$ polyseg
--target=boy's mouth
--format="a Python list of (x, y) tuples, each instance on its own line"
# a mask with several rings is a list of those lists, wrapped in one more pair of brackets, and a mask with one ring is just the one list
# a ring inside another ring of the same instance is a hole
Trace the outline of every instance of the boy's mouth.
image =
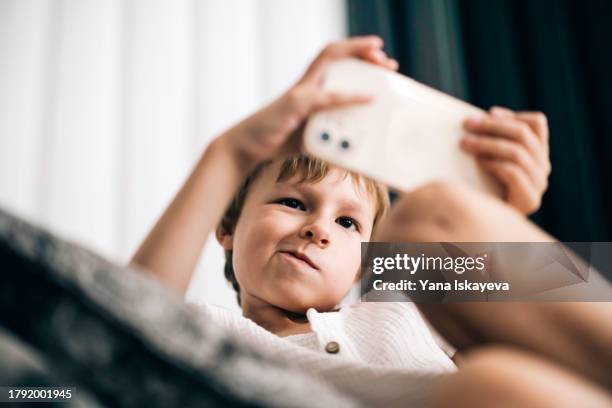
[(295, 258), (303, 262), (304, 262), (314, 269), (319, 270), (318, 266), (307, 256), (303, 253), (301, 253), (294, 251), (280, 251), (280, 253), (286, 254)]

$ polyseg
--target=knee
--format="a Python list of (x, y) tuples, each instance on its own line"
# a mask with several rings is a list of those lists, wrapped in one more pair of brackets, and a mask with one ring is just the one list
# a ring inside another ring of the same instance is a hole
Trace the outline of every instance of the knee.
[(427, 184), (415, 190), (409, 194), (414, 201), (423, 201), (429, 204), (434, 204), (439, 202), (452, 203), (461, 202), (464, 197), (469, 194), (466, 187), (448, 182), (444, 181), (436, 181)]
[(469, 189), (464, 186), (441, 181), (437, 181), (426, 185), (406, 195), (403, 199), (410, 219), (423, 228), (429, 228), (444, 233), (450, 233), (460, 228), (478, 215), (477, 205), (480, 192)]
[(455, 229), (457, 220), (465, 220), (464, 216), (460, 215), (463, 192), (461, 187), (444, 182), (435, 182), (426, 185), (402, 196), (400, 200), (396, 203), (386, 219), (378, 227), (374, 239), (389, 242), (404, 242), (453, 241), (451, 232)]

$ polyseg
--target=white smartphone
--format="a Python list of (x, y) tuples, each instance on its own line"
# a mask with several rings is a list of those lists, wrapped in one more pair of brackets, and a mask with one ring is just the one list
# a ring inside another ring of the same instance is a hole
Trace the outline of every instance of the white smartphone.
[(446, 181), (468, 185), (479, 190), (498, 196), (502, 195), (502, 187), (492, 176), (479, 168), (474, 157), (461, 150), (459, 143), (464, 131), (461, 123), (466, 117), (486, 115), (483, 110), (392, 71), (355, 59), (345, 59), (330, 65), (325, 75), (323, 88), (337, 92), (374, 95), (374, 100), (368, 104), (324, 111), (314, 114), (309, 120), (304, 132), (304, 147), (307, 152), (327, 161), (378, 180), (397, 190), (409, 191), (431, 181)]

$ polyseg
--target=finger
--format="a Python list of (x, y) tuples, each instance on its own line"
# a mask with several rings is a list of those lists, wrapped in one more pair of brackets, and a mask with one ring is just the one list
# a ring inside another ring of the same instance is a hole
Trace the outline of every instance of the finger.
[(501, 160), (509, 161), (518, 165), (529, 177), (534, 185), (541, 189), (545, 183), (544, 171), (536, 163), (523, 146), (515, 142), (503, 139), (498, 139), (482, 136), (466, 135), (461, 142), (461, 147), (465, 150), (478, 156)]
[(504, 107), (498, 106), (494, 106), (490, 108), (489, 112), (494, 116), (502, 118), (511, 118), (515, 117), (515, 112), (510, 109)]
[(355, 37), (342, 41), (329, 44), (323, 49), (311, 64), (300, 81), (301, 83), (318, 81), (324, 68), (330, 61), (350, 56), (360, 57), (364, 57), (376, 50), (380, 50), (383, 46), (383, 42), (381, 38), (377, 36), (366, 36), (362, 37)]
[(538, 137), (541, 143), (545, 144), (546, 147), (548, 147), (549, 139), (549, 131), (548, 122), (547, 118), (545, 114), (541, 112), (516, 112), (516, 118), (528, 124), (533, 131)]
[(300, 120), (317, 111), (325, 109), (336, 108), (350, 105), (367, 103), (373, 100), (373, 96), (368, 95), (339, 93), (324, 91), (317, 87), (299, 86), (293, 88), (286, 96), (285, 106), (291, 112), (290, 117), (295, 113)]
[(492, 106), (490, 110), (491, 115), (500, 118), (513, 118), (527, 124), (531, 129), (542, 147), (543, 155), (539, 160), (544, 167), (547, 174), (551, 174), (551, 165), (549, 157), (549, 131), (548, 122), (545, 114), (541, 112), (515, 112), (507, 108), (496, 106)]
[(494, 116), (502, 118), (514, 118), (527, 124), (532, 130), (541, 142), (548, 144), (549, 132), (548, 121), (546, 116), (544, 113), (537, 111), (531, 111), (515, 112), (507, 108), (498, 106), (492, 106), (489, 112)]
[(537, 111), (529, 111), (515, 112), (507, 108), (499, 106), (492, 106), (489, 112), (494, 116), (502, 118), (515, 118), (527, 124), (538, 137), (540, 141), (548, 143), (549, 134), (548, 121), (546, 116), (544, 113)]
[(325, 68), (330, 62), (344, 58), (351, 57), (361, 58), (379, 64), (384, 64), (388, 59), (382, 50), (383, 40), (377, 36), (366, 36), (362, 37), (354, 37), (343, 41), (332, 43), (325, 47), (311, 64), (298, 83), (313, 83), (319, 81)]
[(478, 158), (477, 162), (479, 166), (490, 173), (504, 184), (506, 188), (506, 200), (522, 212), (526, 214), (530, 214), (538, 209), (541, 203), (541, 194), (536, 190), (523, 170), (516, 164), (506, 161), (488, 158)]
[(543, 151), (543, 163), (547, 174), (550, 174), (551, 170), (551, 166), (549, 156), (549, 129), (546, 115), (541, 112), (516, 112), (515, 118), (527, 124), (532, 130), (538, 139)]
[(353, 94), (348, 94), (332, 92), (317, 92), (310, 109), (310, 113), (321, 110), (344, 107), (354, 105), (365, 104), (370, 102), (375, 98), (371, 95)]
[(362, 56), (363, 59), (372, 63), (379, 65), (388, 69), (395, 70), (400, 66), (397, 61), (393, 59), (388, 57), (386, 53), (381, 49), (377, 48), (373, 48)]
[(537, 137), (528, 125), (518, 120), (511, 117), (497, 117), (485, 116), (478, 118), (469, 118), (464, 123), (465, 129), (477, 134), (492, 136), (513, 140), (523, 145), (532, 157), (539, 161), (543, 161), (547, 155)]

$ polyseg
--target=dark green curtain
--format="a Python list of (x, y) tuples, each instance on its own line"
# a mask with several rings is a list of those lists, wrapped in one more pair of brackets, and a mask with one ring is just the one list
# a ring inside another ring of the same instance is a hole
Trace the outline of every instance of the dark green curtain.
[(399, 61), (401, 72), (429, 85), (466, 100), (484, 109), (499, 104), (517, 110), (539, 110), (547, 113), (551, 132), (551, 160), (553, 167), (549, 189), (544, 198), (542, 208), (531, 218), (545, 229), (563, 241), (612, 241), (612, 235), (612, 163), (612, 2), (585, 0), (579, 1), (467, 0), (348, 0), (350, 35), (379, 34), (385, 39), (387, 52)]

